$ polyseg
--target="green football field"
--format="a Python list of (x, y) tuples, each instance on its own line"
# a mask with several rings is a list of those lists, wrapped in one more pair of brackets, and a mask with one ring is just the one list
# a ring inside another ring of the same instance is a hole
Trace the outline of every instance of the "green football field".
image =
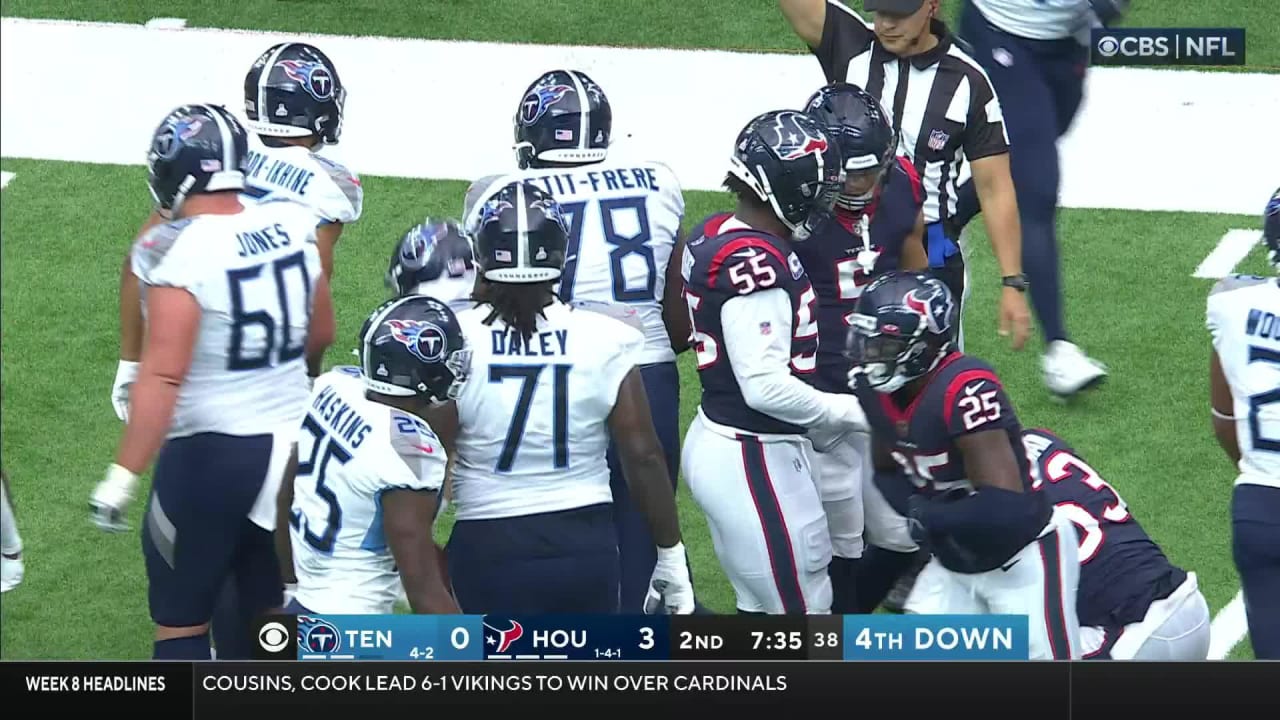
[[(26, 564), (26, 580), (0, 600), (0, 653), (5, 658), (147, 658), (152, 634), (138, 533), (105, 536), (88, 523), (87, 497), (112, 457), (122, 429), (108, 401), (118, 353), (116, 301), (120, 262), (149, 205), (143, 167), (20, 159), (6, 146), (0, 169), (13, 176), (0, 195), (2, 213), (3, 465), (10, 478)], [(976, 282), (966, 318), (968, 350), (993, 362), (1003, 377), (1025, 425), (1049, 427), (1070, 439), (1121, 493), (1136, 516), (1176, 563), (1195, 572), (1215, 614), (1237, 595), (1239, 584), (1231, 563), (1228, 500), (1235, 472), (1212, 438), (1206, 377), (1209, 342), (1203, 322), (1205, 296), (1212, 282), (1190, 275), (1226, 232), (1260, 227), (1258, 216), (1076, 209), (1060, 213), (1069, 325), (1077, 342), (1111, 367), (1107, 385), (1066, 405), (1050, 400), (1040, 379), (1038, 337), (1021, 354), (1010, 351), (995, 334), (995, 282)], [(646, 3), (605, 0), (316, 1), (305, 3), (246, 0), (213, 3), (11, 0), (0, 8), (4, 17), (32, 17), (140, 23), (155, 17), (184, 17), (190, 26), (515, 42), (796, 51), (799, 47), (773, 3), (734, 0)], [(328, 364), (345, 363), (361, 320), (387, 293), (381, 282), (389, 250), (399, 234), (424, 215), (453, 215), (459, 206), (466, 183), (365, 176), (365, 217), (345, 231), (337, 252), (334, 291), (341, 339), (329, 353)], [(1250, 70), (1280, 69), (1280, 24), (1264, 3), (1222, 0), (1207, 7), (1188, 3), (1138, 3), (1130, 26), (1248, 27)], [(701, 513), (682, 491), (682, 518), (702, 601), (717, 611), (732, 612), (732, 592), (719, 571)], [(690, 221), (730, 206), (722, 193), (688, 191), (686, 216)], [(996, 276), (980, 222), (971, 241), (973, 278)], [(682, 358), (682, 414), (686, 423), (696, 409), (699, 386), (689, 357)], [(1268, 272), (1261, 251), (1256, 247), (1236, 268), (1238, 272)], [(141, 520), (145, 492), (140, 492), (131, 514), (135, 528)], [(1229, 657), (1251, 657), (1244, 642)], [(530, 79), (543, 68), (514, 68)]]

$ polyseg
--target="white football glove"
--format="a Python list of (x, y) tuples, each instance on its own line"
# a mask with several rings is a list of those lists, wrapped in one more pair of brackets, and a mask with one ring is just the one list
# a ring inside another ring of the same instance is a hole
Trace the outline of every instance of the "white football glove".
[(281, 607), (284, 608), (288, 607), (296, 595), (297, 583), (285, 583), (283, 587), (283, 598)]
[(644, 614), (692, 614), (695, 608), (695, 599), (683, 544), (679, 543), (672, 548), (657, 548), (657, 560), (644, 606)]
[(128, 416), (130, 390), (137, 377), (140, 363), (136, 362), (120, 360), (112, 390), (111, 400), (117, 416), (122, 422), (127, 422)]
[(90, 499), (91, 520), (100, 529), (106, 532), (121, 532), (130, 529), (125, 518), (129, 504), (132, 499), (138, 476), (125, 468), (113, 463), (108, 469), (104, 480), (97, 485)]

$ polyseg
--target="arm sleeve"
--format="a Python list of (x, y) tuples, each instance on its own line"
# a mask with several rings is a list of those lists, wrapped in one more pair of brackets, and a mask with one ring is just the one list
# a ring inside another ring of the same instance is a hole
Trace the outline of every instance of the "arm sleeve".
[(390, 410), (390, 430), (391, 444), (394, 454), (387, 457), (387, 468), (380, 478), (385, 486), (419, 490), (439, 490), (443, 485), (447, 463), (447, 458), (443, 445), (423, 419), (397, 410)]
[(818, 47), (810, 49), (818, 59), (828, 83), (844, 80), (850, 60), (854, 57), (870, 49), (875, 36), (870, 26), (852, 10), (840, 2), (829, 1), (827, 4), (821, 42)]
[(721, 307), (721, 327), (726, 329), (724, 342), (736, 380), (749, 407), (779, 420), (804, 427), (842, 425), (865, 430), (866, 419), (855, 396), (820, 392), (793, 375), (790, 369), (790, 349), (792, 330), (792, 310), (789, 296), (783, 288), (774, 288), (728, 299)]

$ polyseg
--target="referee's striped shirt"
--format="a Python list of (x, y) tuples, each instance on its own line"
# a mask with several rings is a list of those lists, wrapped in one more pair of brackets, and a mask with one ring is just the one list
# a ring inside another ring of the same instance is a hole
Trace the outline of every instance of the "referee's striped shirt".
[(877, 42), (872, 26), (840, 2), (828, 0), (821, 44), (811, 50), (820, 62), (828, 82), (844, 81), (855, 84), (879, 99), (899, 134), (899, 152), (912, 160), (925, 188), (924, 220), (927, 224), (946, 220), (956, 212), (956, 185), (962, 162), (1009, 152), (1009, 143), (998, 99), (988, 77), (978, 63), (957, 45), (944, 24), (934, 19), (931, 30), (940, 40), (932, 50), (904, 59), (891, 54)]

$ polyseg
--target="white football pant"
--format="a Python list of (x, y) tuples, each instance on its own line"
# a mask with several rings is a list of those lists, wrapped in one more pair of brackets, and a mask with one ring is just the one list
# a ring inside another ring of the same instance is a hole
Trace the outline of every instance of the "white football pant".
[(834, 437), (819, 437), (811, 431), (807, 448), (816, 485), (825, 513), (834, 556), (851, 559), (861, 558), (864, 550), (864, 515), (862, 495), (865, 477), (871, 473), (870, 448), (870, 436), (865, 433), (848, 432)]
[(833, 552), (824, 511), (810, 469), (806, 439), (797, 435), (751, 435), (710, 421), (699, 411), (688, 429), (682, 448), (682, 470), (691, 494), (707, 518), (715, 553), (735, 592), (737, 608), (741, 611), (772, 614), (830, 614), (832, 588), (827, 571)]
[[(1169, 597), (1153, 602), (1142, 620), (1125, 626), (1109, 652), (1112, 660), (1167, 661), (1202, 661), (1207, 659), (1210, 647), (1211, 613), (1206, 600), (1199, 590), (1196, 574), (1188, 572), (1187, 579)], [(1109, 639), (1106, 629), (1097, 627), (1081, 627), (1083, 655), (1086, 659), (1097, 653)]]
[(905, 612), (920, 614), (996, 614), (1023, 615), (1028, 618), (1029, 638), (1029, 660), (1080, 659), (1082, 655), (1079, 624), (1076, 610), (1079, 570), (1077, 533), (1073, 524), (1056, 508), (1052, 518), (1038, 538), (1014, 555), (1004, 567), (978, 574), (962, 574), (946, 569), (933, 557), (920, 574), (906, 603)]

